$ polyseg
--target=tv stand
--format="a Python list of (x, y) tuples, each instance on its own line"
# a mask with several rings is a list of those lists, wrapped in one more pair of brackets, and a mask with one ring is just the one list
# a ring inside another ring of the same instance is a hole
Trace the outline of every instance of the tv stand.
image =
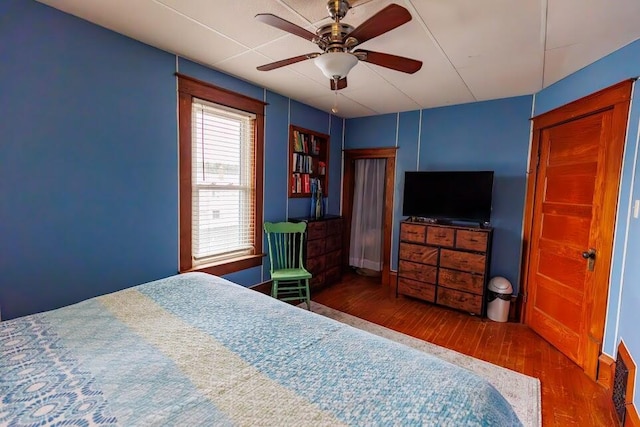
[(478, 315), (484, 315), (486, 302), (486, 287), (489, 275), (492, 234), (492, 228), (465, 225), (450, 225), (410, 220), (401, 222), (400, 233), (397, 293)]

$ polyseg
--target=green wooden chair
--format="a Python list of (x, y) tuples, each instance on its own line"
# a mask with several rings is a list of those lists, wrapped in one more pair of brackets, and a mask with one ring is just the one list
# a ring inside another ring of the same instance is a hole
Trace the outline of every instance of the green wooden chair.
[(285, 222), (274, 223), (266, 222), (264, 226), (268, 241), (270, 264), (270, 272), (273, 284), (271, 293), (272, 297), (285, 301), (295, 300), (306, 301), (307, 307), (310, 311), (310, 302), (309, 279), (313, 276), (303, 266), (303, 254), (304, 238), (306, 231), (306, 222), (297, 223)]

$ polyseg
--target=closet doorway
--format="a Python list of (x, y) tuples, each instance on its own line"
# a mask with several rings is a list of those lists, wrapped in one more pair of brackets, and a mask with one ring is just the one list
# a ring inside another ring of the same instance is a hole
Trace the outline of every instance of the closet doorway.
[(382, 226), (381, 251), (382, 255), (381, 262), (381, 283), (387, 286), (390, 282), (391, 233), (392, 227), (395, 169), (396, 147), (392, 148), (362, 149), (344, 150), (344, 171), (342, 209), (344, 220), (344, 237), (343, 265), (348, 266), (352, 245), (361, 245), (363, 241), (351, 242), (352, 231), (353, 209), (358, 197), (355, 192), (356, 186), (356, 161), (370, 159), (379, 159), (384, 160), (384, 176), (383, 181), (381, 222)]

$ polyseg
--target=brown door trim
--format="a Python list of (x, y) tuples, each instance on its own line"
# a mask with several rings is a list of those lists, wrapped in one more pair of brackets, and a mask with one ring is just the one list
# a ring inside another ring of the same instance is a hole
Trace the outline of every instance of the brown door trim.
[[(533, 118), (533, 132), (528, 172), (523, 233), (523, 244), (521, 278), (521, 293), (525, 296), (520, 318), (522, 322), (528, 318), (527, 301), (530, 253), (533, 227), (534, 202), (536, 193), (537, 169), (542, 130), (605, 110), (613, 110), (609, 148), (605, 162), (605, 185), (619, 186), (630, 99), (633, 80), (627, 80)], [(601, 290), (590, 296), (592, 303), (591, 320), (589, 328), (589, 338), (598, 349), (598, 353), (594, 358), (592, 354), (585, 355), (585, 371), (591, 378), (596, 379), (598, 359), (603, 337), (607, 303), (607, 291)], [(604, 201), (599, 219), (602, 224), (602, 249), (599, 253), (599, 258), (607, 268), (601, 270), (596, 280), (600, 283), (607, 283), (610, 271), (618, 191), (609, 191), (610, 197)]]
[(342, 207), (342, 212), (344, 219), (344, 233), (343, 238), (344, 244), (343, 265), (348, 268), (351, 230), (351, 222), (353, 203), (353, 194), (355, 170), (355, 160), (360, 159), (365, 159), (382, 158), (386, 159), (385, 182), (384, 196), (385, 200), (384, 208), (383, 231), (383, 259), (382, 284), (387, 285), (390, 283), (391, 232), (392, 231), (394, 190), (395, 174), (395, 164), (397, 148), (393, 147), (391, 148), (380, 148), (344, 150), (344, 161)]

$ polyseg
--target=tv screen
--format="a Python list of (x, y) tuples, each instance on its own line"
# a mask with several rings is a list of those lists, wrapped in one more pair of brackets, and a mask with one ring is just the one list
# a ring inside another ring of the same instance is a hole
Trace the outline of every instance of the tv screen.
[(493, 180), (494, 171), (419, 171), (417, 172), (405, 172), (403, 208), (403, 215), (436, 219), (486, 222), (490, 222)]

